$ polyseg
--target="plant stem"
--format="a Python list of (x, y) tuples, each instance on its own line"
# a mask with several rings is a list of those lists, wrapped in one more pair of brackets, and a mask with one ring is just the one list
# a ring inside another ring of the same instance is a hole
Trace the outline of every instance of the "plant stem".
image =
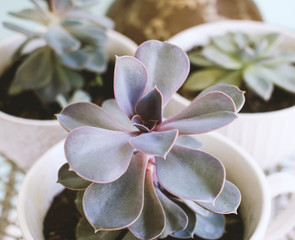
[(53, 9), (53, 4), (52, 0), (46, 0), (46, 1), (48, 5), (48, 8), (52, 13)]

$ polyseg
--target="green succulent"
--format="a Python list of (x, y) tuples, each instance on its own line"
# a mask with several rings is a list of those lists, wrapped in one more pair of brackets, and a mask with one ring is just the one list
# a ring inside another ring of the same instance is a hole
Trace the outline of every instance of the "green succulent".
[(190, 52), (189, 57), (192, 65), (202, 68), (192, 73), (182, 88), (186, 91), (199, 91), (212, 85), (219, 83), (233, 84), (239, 87), (244, 83), (246, 86), (264, 100), (269, 100), (274, 89), (274, 85), (289, 92), (295, 93), (295, 67), (291, 64), (295, 62), (295, 54), (290, 52), (285, 52), (279, 49), (278, 46), (281, 36), (276, 33), (272, 33), (261, 35), (251, 36), (240, 32), (230, 33), (220, 36), (212, 37), (210, 43), (203, 47)]
[(82, 70), (90, 71), (99, 74), (106, 70), (107, 60), (105, 48), (107, 38), (106, 29), (113, 27), (113, 22), (108, 18), (101, 16), (97, 16), (89, 11), (90, 7), (97, 3), (97, 1), (89, 0), (85, 1), (63, 0), (49, 0), (45, 1), (31, 0), (35, 7), (22, 10), (18, 12), (9, 13), (18, 18), (34, 21), (44, 26), (39, 30), (30, 30), (12, 23), (4, 22), (3, 25), (12, 30), (25, 35), (27, 39), (19, 46), (14, 55), (14, 59), (18, 58), (26, 53), (25, 48), (31, 41), (36, 40), (41, 41), (41, 46), (29, 53), (18, 68), (9, 90), (10, 95), (15, 95), (27, 90), (33, 90), (42, 101), (46, 103), (56, 101), (56, 96), (63, 95), (69, 99), (71, 93), (83, 87), (84, 80), (81, 74)]

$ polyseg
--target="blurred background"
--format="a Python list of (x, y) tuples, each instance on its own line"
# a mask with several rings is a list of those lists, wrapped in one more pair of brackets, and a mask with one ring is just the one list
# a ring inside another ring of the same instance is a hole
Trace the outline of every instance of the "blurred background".
[[(265, 22), (277, 26), (286, 28), (295, 31), (295, 16), (293, 12), (295, 8), (295, 0), (286, 0), (282, 1), (276, 0), (254, 0)], [(7, 21), (12, 21), (16, 22), (16, 20), (9, 16), (6, 12), (13, 11), (17, 11), (27, 7), (31, 6), (31, 2), (27, 0), (11, 0), (7, 1), (1, 1), (0, 10), (0, 22)], [(94, 10), (101, 14), (105, 12), (114, 0), (101, 0), (101, 4), (100, 8)], [(0, 40), (7, 38), (13, 34), (12, 32), (8, 30), (3, 28), (1, 23), (0, 30)], [(234, 4), (234, 0), (230, 0), (233, 4)]]

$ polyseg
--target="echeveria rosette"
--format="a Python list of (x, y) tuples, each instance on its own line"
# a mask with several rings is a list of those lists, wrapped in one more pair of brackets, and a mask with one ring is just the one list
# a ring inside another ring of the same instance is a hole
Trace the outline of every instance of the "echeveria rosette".
[(190, 76), (184, 85), (183, 90), (190, 92), (199, 91), (215, 84), (222, 83), (232, 84), (241, 87), (243, 83), (253, 92), (266, 101), (270, 99), (275, 86), (283, 89), (291, 93), (295, 93), (295, 69), (294, 65), (295, 60), (295, 56), (294, 52), (290, 52), (283, 50), (278, 47), (281, 38), (279, 34), (275, 33), (270, 33), (262, 35), (249, 35), (245, 33), (237, 32), (230, 32), (223, 35), (211, 37), (210, 43), (201, 48), (191, 51), (189, 55), (192, 65), (199, 67), (199, 70), (192, 72)]
[(14, 59), (16, 59), (24, 54), (25, 47), (33, 40), (38, 40), (44, 44), (31, 52), (28, 56), (23, 59), (21, 64), (17, 70), (15, 77), (9, 89), (10, 95), (15, 95), (28, 90), (33, 90), (44, 103), (55, 102), (58, 96), (62, 95), (69, 99), (75, 90), (80, 89), (84, 86), (84, 80), (80, 71), (84, 70), (99, 74), (105, 71), (107, 66), (107, 58), (105, 49), (107, 40), (106, 29), (113, 27), (113, 22), (105, 16), (97, 16), (89, 11), (88, 7), (97, 3), (97, 1), (86, 1), (62, 0), (48, 0), (49, 8), (48, 10), (41, 1), (33, 0), (32, 1), (36, 8), (30, 8), (15, 12), (10, 13), (12, 16), (26, 20), (33, 21), (42, 26), (42, 30), (40, 29), (35, 30), (27, 29), (12, 23), (4, 22), (3, 25), (12, 30), (25, 35), (26, 39), (14, 53)]
[[(174, 93), (181, 87), (189, 72), (189, 61), (187, 56), (181, 49), (174, 45), (157, 41), (147, 41), (138, 47), (135, 57), (129, 56), (117, 57), (115, 67), (114, 88), (116, 100), (106, 100), (101, 107), (88, 103), (78, 103), (67, 106), (58, 116), (58, 120), (64, 128), (70, 132), (65, 143), (65, 153), (68, 163), (60, 171), (58, 180), (68, 188), (85, 191), (83, 195), (83, 207), (85, 217), (96, 231), (102, 232), (127, 228), (139, 239), (149, 239), (162, 238), (171, 235), (187, 238), (195, 234), (196, 215), (209, 211), (221, 214), (235, 213), (240, 201), (240, 191), (231, 183), (225, 180), (225, 170), (221, 162), (213, 156), (197, 149), (199, 145), (193, 138), (186, 135), (208, 132), (230, 123), (236, 118), (237, 106), (243, 105), (243, 93), (232, 86), (223, 86), (226, 90), (210, 89), (178, 114), (167, 119), (163, 119), (163, 109)], [(231, 87), (234, 94), (227, 94)]]

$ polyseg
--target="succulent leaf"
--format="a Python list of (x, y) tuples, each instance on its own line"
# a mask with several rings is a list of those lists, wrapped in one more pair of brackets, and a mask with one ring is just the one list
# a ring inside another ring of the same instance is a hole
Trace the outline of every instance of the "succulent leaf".
[(225, 223), (225, 219), (223, 215), (213, 213), (209, 213), (208, 217), (204, 217), (200, 215), (197, 216), (197, 221), (195, 229), (195, 234), (200, 237), (206, 239), (217, 239), (219, 238), (223, 235), (224, 231)]
[(95, 232), (93, 229), (93, 228), (85, 218), (81, 218), (78, 223), (77, 227), (76, 228), (76, 239), (79, 240), (113, 240), (117, 238), (120, 235), (121, 231), (99, 231), (95, 233)]
[(135, 108), (136, 104), (142, 96), (146, 86), (147, 78), (147, 72), (145, 67), (140, 61), (133, 57), (127, 56), (122, 57), (117, 57), (115, 66), (114, 81), (114, 91), (117, 102), (120, 107), (127, 115), (130, 119), (135, 113)]
[(124, 228), (134, 223), (143, 211), (144, 202), (146, 197), (146, 184), (144, 181), (146, 173), (147, 161), (148, 160), (147, 156), (139, 153), (132, 156), (132, 158), (129, 166), (126, 172), (118, 179), (116, 181), (104, 184), (94, 183), (87, 188), (84, 195), (84, 200), (83, 202), (85, 214), (88, 220), (95, 229), (96, 230), (115, 230)]
[(11, 30), (25, 35), (26, 37), (31, 38), (37, 38), (41, 36), (41, 34), (37, 32), (34, 32), (25, 28), (19, 26), (15, 24), (6, 22), (3, 22), (3, 26)]
[(68, 131), (70, 131), (76, 128), (84, 126), (89, 126), (101, 128), (118, 131), (124, 131), (128, 130), (115, 119), (114, 119), (102, 108), (94, 104), (90, 103), (77, 103), (68, 106), (62, 110), (60, 114), (57, 115), (58, 120), (63, 127)]
[[(14, 79), (10, 88), (10, 94), (18, 94), (20, 88), (23, 89), (41, 88), (42, 87), (49, 83), (53, 74), (53, 68), (51, 65), (51, 50), (47, 47), (43, 47), (45, 48), (40, 48), (36, 50), (31, 54), (29, 56), (21, 65), (17, 70), (15, 79)], [(40, 66), (37, 69), (36, 66)]]
[(199, 205), (195, 202), (190, 200), (182, 199), (182, 202), (192, 211), (198, 215), (200, 215), (206, 217), (209, 215), (209, 211)]
[(186, 214), (182, 209), (182, 208), (172, 201), (167, 197), (157, 188), (155, 190), (163, 208), (165, 216), (165, 226), (164, 230), (159, 237), (160, 238), (164, 238), (173, 233), (184, 230), (187, 227), (188, 223), (188, 218)]
[(129, 229), (137, 238), (145, 240), (157, 238), (164, 230), (165, 226), (165, 216), (163, 208), (154, 188), (152, 172), (148, 170), (145, 177), (144, 192), (144, 205), (141, 213), (138, 219), (130, 226), (129, 225)]
[(226, 69), (233, 69), (233, 70), (241, 68), (241, 63), (236, 59), (232, 56), (227, 54), (216, 48), (210, 46), (206, 46), (202, 51), (203, 56), (215, 63), (225, 68)]
[(178, 47), (174, 45), (153, 40), (151, 41), (147, 41), (139, 46), (135, 54), (136, 58), (142, 62), (146, 68), (148, 73), (148, 79), (147, 86), (144, 93), (146, 93), (152, 89), (156, 86), (162, 94), (163, 98), (163, 107), (165, 106), (174, 93), (178, 90), (185, 80), (188, 75), (189, 71), (189, 60), (186, 54)]
[(107, 57), (105, 53), (99, 50), (95, 49), (91, 51), (88, 50), (88, 54), (90, 57), (90, 61), (86, 63), (85, 69), (89, 71), (99, 73), (103, 73), (107, 68)]
[(114, 181), (123, 175), (129, 165), (132, 156), (133, 150), (129, 143), (130, 135), (126, 133), (102, 129), (100, 128), (86, 126), (77, 128), (71, 131), (66, 140), (65, 145), (65, 155), (70, 165), (70, 169), (75, 171), (80, 176), (92, 182), (105, 183)]
[[(83, 190), (81, 191), (77, 191), (77, 194), (75, 200), (75, 205), (78, 211), (81, 215), (82, 216), (84, 216), (83, 203), (83, 198), (85, 191)], [(94, 231), (93, 228), (92, 230)]]
[(155, 87), (144, 95), (137, 103), (135, 107), (135, 112), (140, 116), (143, 121), (143, 122), (154, 121), (159, 125), (162, 121), (162, 96), (160, 91), (158, 90), (156, 86)]
[(57, 0), (51, 0), (53, 8), (53, 11), (59, 15), (61, 15), (68, 11), (74, 7), (74, 4), (72, 0), (61, 0), (63, 1)]
[(175, 143), (176, 144), (187, 148), (196, 149), (200, 148), (202, 145), (197, 139), (191, 136), (183, 135), (185, 136), (182, 136), (178, 137)]
[(66, 163), (59, 169), (58, 176), (58, 183), (62, 184), (64, 186), (69, 189), (78, 190), (83, 190), (87, 188), (87, 187), (92, 183), (84, 179), (79, 176), (74, 172), (69, 170), (69, 165), (70, 164)]
[(184, 90), (197, 91), (199, 91), (206, 88), (211, 86), (214, 84), (224, 76), (227, 72), (228, 71), (223, 69), (217, 68), (208, 68), (210, 69), (206, 69), (194, 72), (189, 76), (185, 83), (183, 87)]
[(175, 145), (166, 157), (166, 160), (156, 157), (156, 164), (157, 174), (160, 184), (170, 193), (181, 198), (197, 201), (208, 202), (214, 203), (223, 188), (225, 175), (225, 170), (221, 162), (213, 156), (207, 153), (198, 150), (194, 150)]
[(214, 204), (214, 205), (209, 203), (201, 202), (197, 202), (197, 205), (198, 204), (209, 211), (220, 214), (229, 214), (233, 213), (237, 214), (237, 210), (239, 205), (240, 205), (241, 200), (241, 196), (240, 192), (236, 186), (232, 183), (230, 181), (226, 180), (224, 186), (224, 187), (221, 193), (216, 200)]
[[(89, 12), (83, 11), (69, 11), (64, 14), (64, 17), (70, 19), (74, 19), (85, 20), (90, 22), (98, 26), (100, 26), (106, 28), (113, 28), (114, 26), (114, 22), (110, 19), (104, 16), (100, 16), (89, 14)], [(56, 0), (58, 1), (60, 0)]]
[(119, 107), (117, 103), (114, 99), (110, 99), (103, 102), (105, 103), (102, 104), (102, 108), (114, 119), (116, 120), (126, 128), (130, 131), (134, 131), (138, 130), (131, 124), (130, 120), (126, 115)]
[(187, 238), (193, 238), (195, 228), (197, 220), (196, 214), (195, 214), (185, 205), (183, 203), (177, 202), (177, 203), (184, 211), (188, 218), (188, 222), (187, 226), (184, 230), (176, 232), (176, 233), (170, 235), (176, 238), (184, 239)]
[(129, 142), (136, 150), (143, 152), (147, 154), (155, 156), (159, 156), (163, 158), (166, 158), (166, 156), (173, 146), (178, 135), (178, 131), (176, 130), (171, 130), (169, 131), (157, 132), (153, 132), (145, 133), (135, 137), (131, 138)]
[(266, 101), (269, 100), (273, 91), (274, 87), (271, 81), (270, 82), (270, 78), (272, 78), (272, 73), (269, 69), (262, 67), (253, 65), (245, 69), (244, 73), (243, 73), (246, 84), (257, 94)]
[(81, 45), (81, 43), (68, 32), (61, 26), (59, 25), (53, 25), (49, 26), (48, 31), (44, 34), (44, 38), (49, 46), (55, 50), (58, 54), (63, 54), (68, 52), (75, 51), (79, 49)]
[(224, 93), (228, 95), (234, 102), (237, 110), (235, 111), (239, 112), (243, 106), (245, 101), (245, 99), (244, 92), (242, 91), (237, 87), (232, 85), (224, 84), (217, 84), (215, 85), (210, 87), (204, 90), (200, 93), (198, 95), (196, 98), (199, 98), (205, 95), (210, 92), (214, 92), (219, 91)]
[(82, 50), (78, 50), (76, 51), (68, 52), (58, 56), (60, 61), (63, 65), (72, 69), (78, 70), (82, 70), (90, 60), (89, 54), (86, 52)]
[[(289, 74), (285, 74), (287, 68), (291, 70), (295, 61), (295, 54), (291, 52), (285, 52), (279, 48), (280, 36), (278, 33), (271, 33), (263, 35), (259, 35), (251, 36), (245, 33), (237, 32), (232, 33), (230, 32), (224, 35), (212, 37), (210, 43), (202, 48), (198, 48), (190, 52), (190, 59), (192, 64), (203, 68), (192, 74), (183, 87), (187, 91), (198, 91), (216, 83), (221, 83), (232, 84), (239, 87), (243, 80), (250, 90), (266, 101), (270, 99), (272, 93), (275, 85), (288, 91), (294, 93), (294, 78)], [(212, 69), (221, 71), (225, 71), (225, 74), (218, 76), (212, 72)], [(284, 69), (282, 72), (280, 69)]]
[(33, 21), (38, 22), (42, 24), (47, 25), (49, 23), (49, 19), (46, 16), (36, 9), (25, 9), (18, 12), (9, 12), (10, 15), (16, 17), (24, 19)]
[(210, 92), (205, 95), (201, 97), (194, 100), (189, 106), (179, 113), (177, 115), (173, 116), (162, 122), (162, 124), (158, 126), (158, 130), (165, 131), (163, 130), (178, 129), (180, 134), (194, 134), (206, 132), (211, 131), (218, 128), (226, 125), (233, 121), (236, 117), (235, 111), (236, 113), (235, 105), (232, 99), (227, 95), (223, 93), (219, 92)]

